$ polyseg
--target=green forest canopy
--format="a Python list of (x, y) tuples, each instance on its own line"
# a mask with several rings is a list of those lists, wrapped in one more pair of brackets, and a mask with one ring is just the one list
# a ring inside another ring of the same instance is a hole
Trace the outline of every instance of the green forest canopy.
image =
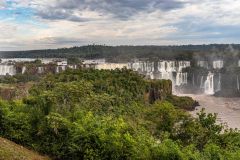
[[(105, 70), (99, 70), (83, 69), (81, 70), (68, 70), (62, 73), (54, 75), (49, 75), (43, 78), (30, 89), (30, 95), (22, 100), (8, 101), (0, 101), (0, 135), (13, 141), (47, 155), (54, 159), (66, 160), (71, 159), (153, 159), (167, 160), (169, 159), (180, 160), (225, 159), (234, 160), (240, 158), (240, 133), (236, 130), (224, 128), (222, 124), (216, 124), (217, 114), (206, 114), (204, 110), (199, 113), (197, 118), (193, 118), (189, 113), (184, 110), (184, 102), (180, 106), (173, 102), (179, 100), (177, 97), (171, 98), (171, 94), (169, 82), (165, 80), (153, 81), (146, 80), (142, 77), (134, 72), (126, 69), (109, 71)], [(160, 94), (159, 99), (149, 99), (151, 89)], [(192, 101), (188, 98), (181, 97), (181, 101), (188, 103)]]

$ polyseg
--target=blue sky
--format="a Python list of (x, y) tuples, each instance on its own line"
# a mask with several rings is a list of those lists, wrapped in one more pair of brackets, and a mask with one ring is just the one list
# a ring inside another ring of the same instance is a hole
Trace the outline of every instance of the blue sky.
[(78, 46), (95, 43), (97, 44), (118, 45), (169, 45), (192, 44), (227, 43), (239, 43), (240, 37), (240, 0), (143, 0), (50, 0), (0, 0), (0, 50), (22, 50), (52, 48)]

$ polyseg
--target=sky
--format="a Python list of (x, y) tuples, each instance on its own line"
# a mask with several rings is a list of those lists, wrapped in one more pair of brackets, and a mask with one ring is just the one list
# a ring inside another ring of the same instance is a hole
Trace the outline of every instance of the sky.
[(30, 50), (35, 49), (58, 48), (76, 46), (80, 46), (90, 44), (120, 45), (171, 45), (194, 44), (227, 43), (240, 43), (240, 0), (0, 0), (0, 50)]

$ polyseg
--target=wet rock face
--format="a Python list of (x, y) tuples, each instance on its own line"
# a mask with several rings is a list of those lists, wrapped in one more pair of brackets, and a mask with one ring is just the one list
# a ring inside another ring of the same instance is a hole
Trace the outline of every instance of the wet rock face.
[(222, 74), (221, 79), (221, 89), (215, 93), (216, 96), (231, 97), (240, 97), (240, 74), (234, 73), (224, 73), (226, 74)]
[(172, 95), (172, 82), (169, 80), (153, 80), (149, 81), (149, 83), (147, 87), (147, 91), (148, 99), (149, 103), (153, 103), (158, 100), (165, 100), (167, 96)]

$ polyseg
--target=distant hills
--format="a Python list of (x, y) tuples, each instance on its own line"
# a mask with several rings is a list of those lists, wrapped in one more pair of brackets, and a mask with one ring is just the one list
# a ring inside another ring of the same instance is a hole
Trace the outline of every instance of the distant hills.
[(208, 58), (220, 58), (229, 57), (235, 56), (240, 57), (240, 44), (212, 44), (208, 45), (190, 45), (168, 46), (117, 46), (95, 45), (90, 45), (78, 47), (65, 48), (53, 49), (40, 50), (18, 51), (4, 51), (0, 52), (0, 57), (3, 58), (70, 58), (74, 57), (91, 59), (104, 58), (111, 61), (127, 61), (134, 58), (159, 59), (171, 59), (190, 60), (195, 57)]

